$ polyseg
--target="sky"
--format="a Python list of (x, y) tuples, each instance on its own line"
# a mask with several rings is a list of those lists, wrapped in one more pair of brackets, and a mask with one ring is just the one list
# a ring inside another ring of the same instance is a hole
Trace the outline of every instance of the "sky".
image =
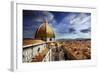
[(51, 25), (54, 31), (56, 38), (57, 39), (69, 39), (84, 38), (91, 38), (91, 13), (74, 12), (62, 12), (48, 11), (44, 11), (28, 10), (23, 10), (23, 38), (34, 38), (35, 34), (35, 33), (37, 29), (44, 21), (44, 19), (47, 19), (49, 24), (50, 25)]

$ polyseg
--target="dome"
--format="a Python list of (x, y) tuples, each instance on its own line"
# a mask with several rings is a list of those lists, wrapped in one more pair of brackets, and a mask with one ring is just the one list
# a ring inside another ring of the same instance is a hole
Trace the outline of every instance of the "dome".
[(35, 37), (36, 38), (55, 38), (55, 35), (53, 30), (51, 26), (49, 25), (47, 20), (42, 24), (40, 25), (36, 32)]

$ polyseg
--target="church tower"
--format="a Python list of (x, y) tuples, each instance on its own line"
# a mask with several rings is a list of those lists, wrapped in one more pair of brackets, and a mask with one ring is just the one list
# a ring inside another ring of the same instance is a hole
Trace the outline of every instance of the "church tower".
[(47, 42), (50, 42), (55, 40), (55, 35), (53, 29), (49, 24), (47, 20), (46, 19), (43, 23), (43, 24), (40, 25), (37, 30), (35, 35), (35, 39), (39, 39)]

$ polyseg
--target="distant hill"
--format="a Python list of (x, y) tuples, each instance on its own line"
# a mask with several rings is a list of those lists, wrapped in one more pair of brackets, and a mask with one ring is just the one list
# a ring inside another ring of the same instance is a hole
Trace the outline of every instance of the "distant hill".
[(63, 41), (74, 40), (92, 40), (89, 38), (77, 38), (75, 39), (56, 39), (56, 41)]

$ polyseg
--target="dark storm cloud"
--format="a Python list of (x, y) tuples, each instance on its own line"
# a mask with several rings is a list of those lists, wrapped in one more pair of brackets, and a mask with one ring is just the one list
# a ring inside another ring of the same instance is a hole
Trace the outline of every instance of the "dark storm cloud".
[(90, 32), (90, 29), (84, 29), (79, 31), (83, 32), (81, 33), (86, 33)]
[(73, 28), (69, 28), (69, 33), (75, 33), (76, 30)]

